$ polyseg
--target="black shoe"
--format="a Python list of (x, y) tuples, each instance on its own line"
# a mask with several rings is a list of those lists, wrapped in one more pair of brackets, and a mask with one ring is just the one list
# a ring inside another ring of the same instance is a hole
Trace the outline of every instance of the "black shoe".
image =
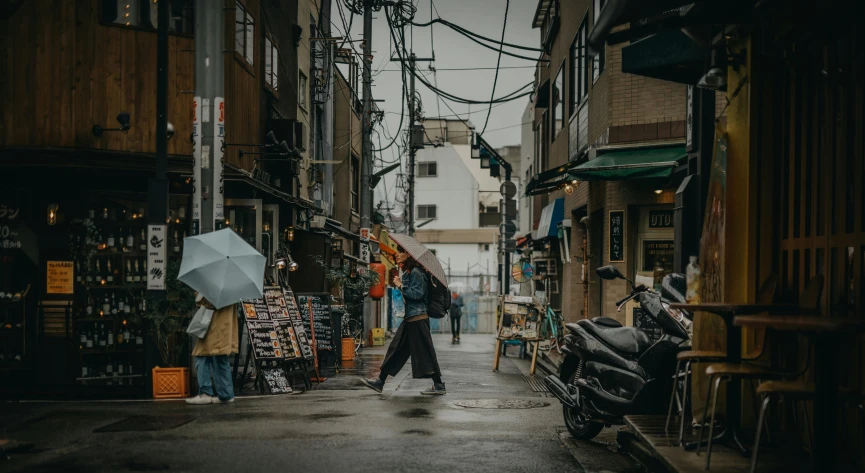
[(434, 383), (433, 387), (427, 389), (421, 392), (422, 395), (445, 395), (447, 392), (444, 383)]
[(382, 393), (384, 382), (379, 378), (375, 378), (363, 379), (363, 378), (359, 381), (364, 385), (377, 392), (378, 393)]

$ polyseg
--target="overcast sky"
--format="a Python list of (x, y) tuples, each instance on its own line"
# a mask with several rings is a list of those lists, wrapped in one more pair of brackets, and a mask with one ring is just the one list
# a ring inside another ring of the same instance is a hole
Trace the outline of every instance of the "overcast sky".
[[(407, 39), (417, 57), (430, 58), (435, 53), (435, 63), (418, 63), (418, 69), (426, 74), (428, 82), (436, 84), (429, 66), (434, 66), (438, 71), (435, 76), (438, 88), (457, 96), (474, 100), (489, 100), (491, 96), (497, 58), (497, 52), (482, 47), (447, 26), (437, 24), (430, 27), (413, 27), (406, 30)], [(385, 126), (377, 128), (386, 130), (381, 136), (382, 145), (388, 144), (399, 127), (402, 83), (399, 63), (388, 60), (396, 56), (383, 9), (374, 15), (373, 40), (373, 95), (376, 100), (385, 100), (376, 105), (385, 112)], [(501, 39), (506, 0), (414, 0), (418, 10), (414, 22), (422, 23), (440, 17), (479, 34), (496, 39)], [(528, 96), (492, 108), (486, 132), (482, 136), (495, 147), (520, 143), (520, 125)], [(505, 33), (505, 42), (538, 48), (540, 32), (531, 26), (537, 2), (533, 0), (511, 0)], [(488, 105), (465, 105), (437, 99), (437, 95), (417, 80), (416, 85), (422, 96), (424, 115), (430, 117), (452, 115), (455, 111), (464, 119), (470, 119), (478, 131), (484, 127)], [(514, 91), (534, 79), (534, 62), (503, 55), (495, 95), (499, 97)], [(337, 35), (345, 30), (337, 8), (341, 0), (334, 0), (333, 22)], [(353, 39), (362, 39), (362, 16), (355, 16), (351, 28)], [(384, 185), (393, 190), (396, 175), (390, 175), (375, 189), (378, 197)], [(383, 159), (391, 162), (399, 157), (395, 146), (384, 152)], [(538, 53), (509, 49), (529, 57), (537, 57)], [(490, 68), (478, 70), (446, 70), (457, 68)], [(373, 134), (373, 146), (378, 149), (378, 136)], [(347, 22), (350, 13), (343, 7)], [(361, 43), (353, 43), (359, 52)], [(431, 15), (431, 1), (434, 8)]]

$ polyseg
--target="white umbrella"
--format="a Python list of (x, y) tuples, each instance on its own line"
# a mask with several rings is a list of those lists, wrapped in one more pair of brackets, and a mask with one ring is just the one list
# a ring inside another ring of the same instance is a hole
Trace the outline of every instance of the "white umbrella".
[(181, 266), (178, 279), (200, 293), (217, 308), (222, 308), (246, 299), (262, 298), (266, 258), (229, 228), (214, 232), (185, 238)]

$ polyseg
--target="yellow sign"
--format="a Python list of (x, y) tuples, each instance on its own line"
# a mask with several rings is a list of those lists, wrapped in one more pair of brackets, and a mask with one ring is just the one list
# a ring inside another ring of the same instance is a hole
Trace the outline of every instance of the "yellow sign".
[(70, 261), (47, 261), (47, 294), (73, 294), (74, 270), (74, 263)]

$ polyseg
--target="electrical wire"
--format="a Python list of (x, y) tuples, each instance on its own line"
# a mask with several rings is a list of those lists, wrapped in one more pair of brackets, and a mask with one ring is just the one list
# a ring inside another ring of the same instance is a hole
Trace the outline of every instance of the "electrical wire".
[[(502, 31), (502, 44), (500, 47), (492, 89), (491, 96), (491, 101), (494, 97), (497, 84), (497, 80), (499, 75), (499, 69), (501, 61), (502, 54), (502, 50), (504, 45), (504, 41), (510, 0), (506, 0), (506, 6), (504, 16)], [(485, 132), (488, 124), (491, 113), (491, 107), (488, 111), (484, 125), (481, 132), (481, 136)]]
[(465, 36), (469, 36), (481, 39), (495, 44), (533, 52), (546, 52), (542, 49), (525, 46), (504, 42), (504, 37), (500, 41), (480, 35), (460, 26), (441, 18), (438, 18), (426, 23), (416, 23), (412, 22), (413, 26), (423, 27), (432, 26), (437, 23), (439, 23), (449, 27)]

